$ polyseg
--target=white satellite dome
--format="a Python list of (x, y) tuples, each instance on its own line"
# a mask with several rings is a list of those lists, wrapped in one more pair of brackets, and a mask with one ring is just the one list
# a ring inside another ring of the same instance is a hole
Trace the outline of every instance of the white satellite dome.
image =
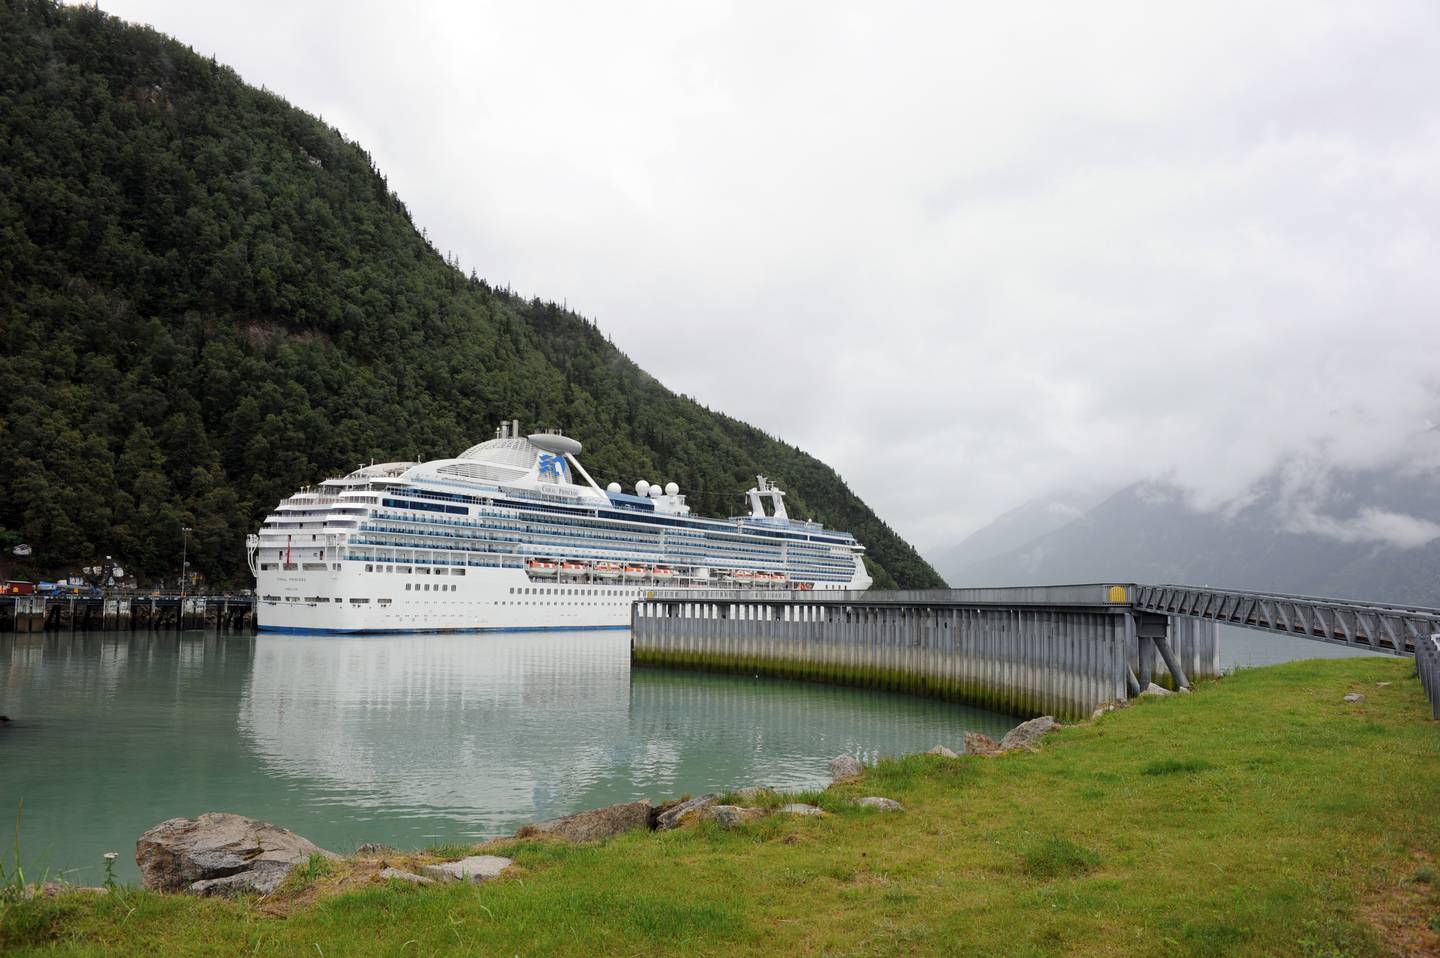
[(679, 492), (679, 485), (672, 481), (666, 484), (664, 491), (667, 496), (676, 496)]
[(617, 482), (611, 481), (606, 488), (606, 492), (611, 495), (620, 494), (622, 491), (622, 486)]
[(649, 496), (652, 498), (659, 498), (662, 494), (662, 486), (657, 482), (649, 485)]
[(650, 491), (650, 483), (647, 481), (642, 479), (637, 482), (635, 487), (636, 495), (642, 497), (648, 496)]

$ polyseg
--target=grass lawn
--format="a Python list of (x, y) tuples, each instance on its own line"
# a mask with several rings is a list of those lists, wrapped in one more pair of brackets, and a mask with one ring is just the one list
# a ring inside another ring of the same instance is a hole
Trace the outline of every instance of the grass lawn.
[[(238, 903), (122, 890), (103, 897), (81, 894), (0, 904), (0, 953), (7, 955), (535, 955), (939, 954), (952, 955), (1337, 955), (1434, 954), (1440, 951), (1440, 733), (1407, 660), (1345, 659), (1303, 662), (1247, 671), (1205, 685), (1193, 695), (1150, 700), (1050, 736), (1039, 753), (994, 758), (913, 756), (883, 763), (858, 782), (824, 792), (825, 818), (774, 817), (728, 832), (708, 823), (665, 833), (633, 832), (595, 847), (522, 839), (486, 847), (517, 861), (513, 875), (479, 886), (411, 887), (371, 880), (379, 861), (352, 861), (297, 877), (272, 899)], [(848, 808), (845, 798), (878, 794), (904, 802), (902, 814)], [(1363, 705), (1341, 701), (1352, 690), (1367, 696)]]

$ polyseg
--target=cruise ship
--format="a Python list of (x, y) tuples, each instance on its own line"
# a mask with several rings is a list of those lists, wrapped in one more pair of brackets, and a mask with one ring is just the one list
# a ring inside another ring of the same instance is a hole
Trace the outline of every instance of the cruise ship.
[(639, 480), (628, 493), (616, 481), (601, 489), (579, 462), (581, 443), (554, 430), (522, 436), (518, 421), (509, 420), (489, 439), (448, 460), (373, 464), (298, 492), (281, 502), (246, 543), (250, 568), (256, 578), (257, 626), (264, 632), (353, 633), (615, 628), (629, 627), (631, 604), (650, 590), (861, 590), (872, 584), (862, 559), (864, 549), (852, 535), (788, 517), (782, 491), (762, 475), (748, 492), (750, 513), (727, 519), (695, 517), (676, 484)]

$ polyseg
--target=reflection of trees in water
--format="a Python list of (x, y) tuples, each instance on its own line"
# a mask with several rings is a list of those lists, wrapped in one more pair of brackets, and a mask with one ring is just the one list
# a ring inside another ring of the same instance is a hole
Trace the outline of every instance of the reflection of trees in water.
[(209, 633), (60, 631), (44, 633), (0, 635), (0, 687), (5, 690), (6, 708), (17, 717), (41, 711), (30, 704), (41, 697), (49, 704), (45, 710), (54, 713), (55, 701), (75, 698), (78, 712), (93, 713), (130, 700), (143, 700), (159, 689), (169, 690), (175, 695), (206, 694), (205, 689), (233, 687), (248, 674), (254, 641), (252, 637)]

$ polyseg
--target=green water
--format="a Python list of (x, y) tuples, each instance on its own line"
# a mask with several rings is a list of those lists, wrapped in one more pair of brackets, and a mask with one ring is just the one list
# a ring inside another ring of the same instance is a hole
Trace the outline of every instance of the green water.
[(0, 636), (0, 712), (13, 720), (0, 730), (0, 855), (11, 865), (15, 812), (23, 799), (22, 859), (29, 875), (62, 873), (76, 883), (98, 883), (102, 853), (118, 850), (121, 880), (138, 880), (132, 848), (143, 830), (167, 818), (227, 810), (281, 824), (333, 850), (346, 852), (366, 841), (410, 848), (443, 842), (467, 842), (510, 832), (524, 823), (635, 798), (659, 799), (756, 784), (790, 788), (824, 785), (829, 758), (846, 751), (868, 760), (946, 744), (958, 751), (966, 729), (998, 736), (1016, 722), (999, 714), (904, 696), (779, 681), (630, 668), (628, 632), (322, 637), (90, 633)]

